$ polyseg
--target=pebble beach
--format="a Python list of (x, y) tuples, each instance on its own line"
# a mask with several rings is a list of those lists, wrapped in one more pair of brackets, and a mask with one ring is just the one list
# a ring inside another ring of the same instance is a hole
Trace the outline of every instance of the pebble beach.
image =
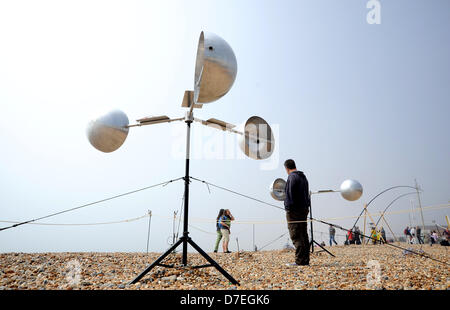
[[(231, 253), (208, 253), (211, 257), (240, 282), (239, 286), (233, 285), (213, 268), (194, 269), (190, 267), (207, 263), (198, 253), (188, 253), (188, 267), (181, 266), (181, 253), (170, 254), (162, 263), (169, 265), (173, 264), (175, 268), (156, 267), (136, 284), (128, 284), (154, 260), (159, 257), (159, 253), (0, 253), (0, 290), (153, 290), (206, 290), (210, 289), (229, 290), (356, 290), (450, 290), (450, 271), (448, 265), (393, 248), (386, 245), (345, 246), (327, 247), (336, 257), (331, 256), (317, 248), (311, 255), (310, 266), (286, 266), (293, 261), (294, 251), (290, 249), (271, 251)], [(448, 264), (449, 256), (447, 247), (439, 246), (398, 244), (403, 247), (418, 251)]]

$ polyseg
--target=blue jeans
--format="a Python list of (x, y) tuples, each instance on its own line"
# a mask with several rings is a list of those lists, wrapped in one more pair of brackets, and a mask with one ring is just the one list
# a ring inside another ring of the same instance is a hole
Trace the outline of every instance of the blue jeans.
[(335, 240), (335, 236), (334, 235), (330, 235), (330, 241), (329, 239), (330, 246), (332, 246), (332, 242), (334, 242), (335, 245), (337, 245), (337, 242)]

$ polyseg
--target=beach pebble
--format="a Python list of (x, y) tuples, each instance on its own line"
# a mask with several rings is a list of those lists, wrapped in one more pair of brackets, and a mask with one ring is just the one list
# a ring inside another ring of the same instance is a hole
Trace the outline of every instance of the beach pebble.
[[(198, 253), (188, 253), (188, 267), (181, 264), (181, 253), (171, 254), (162, 262), (175, 268), (156, 267), (147, 274), (135, 285), (126, 285), (132, 280), (152, 262), (159, 257), (160, 253), (21, 253), (0, 253), (0, 265), (5, 267), (0, 272), (0, 290), (13, 289), (62, 289), (66, 290), (77, 289), (85, 290), (128, 289), (178, 289), (183, 290), (210, 289), (231, 290), (252, 289), (272, 290), (297, 289), (325, 290), (329, 289), (422, 290), (450, 290), (450, 271), (444, 264), (412, 254), (403, 255), (403, 251), (384, 245), (366, 245), (364, 246), (339, 246), (327, 247), (336, 257), (321, 253), (311, 253), (310, 266), (305, 267), (293, 266), (288, 268), (286, 264), (294, 261), (294, 252), (290, 250), (251, 252), (242, 251), (233, 255), (220, 253), (214, 254), (214, 260), (233, 277), (240, 282), (240, 286), (233, 285), (214, 268), (206, 268), (194, 269), (193, 266), (203, 265), (207, 263)], [(448, 263), (449, 256), (446, 247), (422, 245), (400, 245), (404, 247), (409, 247), (416, 252), (422, 250), (424, 254)]]

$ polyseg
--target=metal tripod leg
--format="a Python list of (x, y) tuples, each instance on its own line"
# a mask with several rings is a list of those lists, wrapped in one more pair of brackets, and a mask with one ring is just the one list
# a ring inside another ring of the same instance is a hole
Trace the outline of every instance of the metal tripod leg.
[(140, 274), (132, 281), (131, 280), (130, 284), (134, 284), (136, 283), (150, 271), (155, 267), (158, 266), (161, 261), (167, 256), (175, 250), (183, 241), (183, 240), (181, 237), (176, 243), (163, 254), (149, 266)]
[(238, 281), (237, 281), (230, 275), (216, 262), (205, 252), (189, 237), (182, 237), (169, 249), (156, 260), (132, 281), (131, 280), (130, 284), (134, 284), (136, 283), (156, 266), (161, 266), (165, 267), (166, 266), (159, 263), (181, 244), (186, 245), (188, 243), (212, 265), (207, 265), (197, 266), (193, 268), (201, 268), (213, 266), (214, 267), (233, 284), (240, 285)]
[(314, 240), (312, 240), (311, 243), (311, 247), (314, 248), (314, 244), (318, 245), (322, 250), (326, 252), (330, 255), (334, 257), (336, 256), (324, 248), (321, 244), (318, 243)]
[(224, 276), (233, 284), (238, 285), (240, 285), (238, 281), (236, 280), (230, 275), (216, 262), (205, 252), (191, 239), (190, 238), (187, 240), (190, 245), (199, 253), (213, 266)]
[[(311, 253), (314, 253), (314, 244), (317, 244), (322, 250), (326, 252), (330, 255), (334, 257), (336, 256), (327, 250), (321, 245), (314, 240), (313, 233), (313, 221), (314, 219), (312, 217), (312, 207), (310, 203), (309, 210), (310, 222), (310, 226), (311, 242), (310, 240)], [(311, 197), (311, 192), (309, 192), (309, 196)]]

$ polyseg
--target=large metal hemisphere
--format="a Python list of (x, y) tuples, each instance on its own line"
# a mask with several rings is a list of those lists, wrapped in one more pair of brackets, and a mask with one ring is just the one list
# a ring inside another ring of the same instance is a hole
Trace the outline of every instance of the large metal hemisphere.
[(124, 142), (128, 134), (129, 128), (128, 129), (129, 121), (125, 113), (119, 110), (114, 110), (96, 119), (89, 122), (87, 129), (87, 136), (90, 143), (98, 150), (107, 153), (117, 150)]
[(237, 63), (235, 55), (232, 49), (228, 43), (220, 37), (213, 33), (207, 32), (201, 32), (198, 45), (195, 70), (194, 88), (197, 92), (198, 98), (196, 102), (203, 103), (209, 103), (219, 99), (227, 93), (231, 88), (235, 80), (237, 72)]

